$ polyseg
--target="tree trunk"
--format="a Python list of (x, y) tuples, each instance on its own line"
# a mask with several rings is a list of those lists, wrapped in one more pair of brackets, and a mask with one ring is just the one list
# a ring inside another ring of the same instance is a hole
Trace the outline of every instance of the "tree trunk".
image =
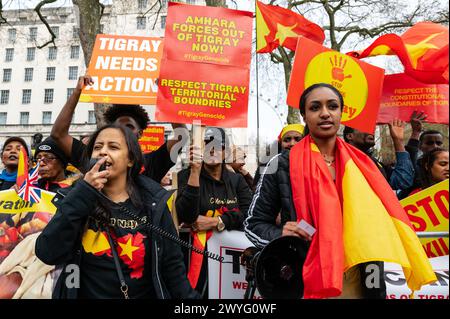
[[(292, 51), (289, 55), (283, 47), (279, 47), (278, 50), (282, 59), (283, 67), (284, 68), (285, 82), (286, 92), (288, 91), (291, 73), (292, 71), (292, 63), (293, 55)], [(288, 124), (300, 123), (300, 116), (299, 109), (288, 106), (288, 110), (287, 121)]]
[(74, 5), (78, 7), (80, 13), (79, 16), (79, 35), (80, 41), (83, 51), (85, 62), (86, 67), (88, 67), (91, 57), (93, 49), (95, 42), (96, 35), (100, 32), (100, 21), (102, 14), (103, 9), (101, 5), (98, 0), (72, 0)]
[[(79, 36), (84, 55), (86, 68), (88, 67), (92, 54), (95, 42), (96, 35), (100, 33), (100, 22), (103, 12), (103, 7), (98, 0), (72, 0), (73, 4), (79, 8)], [(104, 113), (112, 104), (104, 104), (94, 103), (94, 110), (96, 119), (97, 127), (100, 127), (105, 124), (103, 116)]]

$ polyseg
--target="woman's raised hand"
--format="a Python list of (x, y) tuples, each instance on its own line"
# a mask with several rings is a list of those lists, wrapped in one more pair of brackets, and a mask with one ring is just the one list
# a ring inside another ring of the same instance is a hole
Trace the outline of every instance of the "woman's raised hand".
[(109, 171), (107, 170), (99, 171), (100, 167), (100, 166), (106, 162), (106, 157), (104, 157), (97, 161), (97, 162), (92, 168), (92, 169), (85, 174), (84, 179), (84, 180), (99, 191), (101, 191), (106, 183), (107, 183), (109, 175)]

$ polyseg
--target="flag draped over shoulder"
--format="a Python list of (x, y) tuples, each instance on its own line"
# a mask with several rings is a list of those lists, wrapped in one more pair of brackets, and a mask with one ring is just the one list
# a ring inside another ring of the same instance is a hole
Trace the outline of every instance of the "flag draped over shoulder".
[(303, 219), (315, 227), (318, 231), (314, 236), (303, 268), (304, 298), (325, 298), (338, 296), (342, 293), (343, 273), (357, 264), (373, 261), (383, 261), (401, 264), (408, 286), (413, 291), (420, 290), (421, 286), (437, 280), (432, 268), (405, 212), (386, 181), (370, 158), (360, 151), (337, 138), (336, 164), (336, 178), (335, 183), (317, 147), (309, 135), (290, 150), (290, 172), (293, 197), (298, 222)]
[(417, 80), (425, 83), (438, 84), (449, 84), (449, 28), (442, 25), (429, 22), (420, 22), (409, 29), (401, 36), (394, 34), (387, 34), (380, 37), (371, 45), (361, 52), (350, 52), (346, 54), (359, 58), (381, 55), (397, 55), (404, 66), (406, 73)]
[(294, 51), (296, 48), (298, 36), (304, 36), (312, 40), (322, 44), (325, 38), (324, 32), (321, 27), (305, 18), (301, 15), (285, 8), (264, 4), (256, 0), (257, 45), (257, 53), (267, 53), (271, 52), (279, 46), (283, 46)]

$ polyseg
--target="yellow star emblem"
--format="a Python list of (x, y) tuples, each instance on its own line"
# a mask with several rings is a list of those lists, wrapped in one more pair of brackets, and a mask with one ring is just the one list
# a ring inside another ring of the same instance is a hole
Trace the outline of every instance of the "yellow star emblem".
[(291, 26), (287, 26), (277, 23), (277, 32), (274, 40), (279, 40), (279, 44), (282, 45), (283, 45), (287, 37), (298, 37), (298, 34), (293, 31), (293, 29), (295, 29), (297, 25), (297, 22), (295, 25)]
[(139, 248), (140, 247), (133, 246), (132, 243), (132, 238), (130, 237), (127, 242), (126, 244), (120, 243), (120, 242), (118, 243), (122, 250), (122, 251), (120, 254), (120, 256), (127, 255), (127, 256), (130, 260), (134, 260), (132, 256), (134, 251), (138, 250)]
[(111, 101), (110, 97), (106, 96), (108, 97), (105, 97), (101, 100), (105, 103), (109, 103)]
[(427, 50), (432, 49), (438, 49), (438, 47), (428, 42), (434, 38), (442, 33), (436, 33), (431, 35), (425, 39), (416, 44), (405, 44), (406, 47), (412, 64), (415, 69), (417, 67), (418, 59), (423, 56), (426, 52)]

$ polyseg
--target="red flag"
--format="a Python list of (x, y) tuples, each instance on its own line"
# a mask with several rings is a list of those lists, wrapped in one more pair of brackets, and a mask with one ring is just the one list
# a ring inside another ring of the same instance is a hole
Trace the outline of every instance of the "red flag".
[(312, 240), (303, 268), (304, 298), (327, 298), (341, 295), (343, 286), (343, 273), (358, 264), (374, 261), (383, 261), (396, 263), (402, 266), (408, 286), (411, 290), (420, 290), (421, 286), (436, 281), (436, 277), (418, 238), (413, 229), (408, 217), (386, 181), (370, 158), (359, 150), (337, 138), (335, 159), (336, 179), (333, 179), (317, 146), (309, 135), (291, 149), (290, 158), (290, 174), (294, 206), (297, 213), (297, 221), (304, 220), (315, 227), (317, 231)]
[(426, 83), (439, 84), (449, 84), (449, 78), (448, 70), (449, 64), (449, 29), (441, 25), (429, 22), (422, 22), (415, 25), (409, 29), (401, 36), (394, 34), (387, 34), (380, 37), (371, 45), (366, 49), (361, 52), (350, 52), (346, 54), (359, 58), (381, 55), (397, 55), (401, 61), (405, 68), (405, 73), (419, 81)]
[(267, 53), (271, 52), (279, 46), (283, 46), (294, 51), (297, 45), (297, 37), (301, 35), (318, 43), (322, 44), (325, 38), (324, 32), (321, 27), (305, 18), (301, 15), (282, 7), (267, 5), (257, 1), (256, 15), (257, 19), (257, 53)]

